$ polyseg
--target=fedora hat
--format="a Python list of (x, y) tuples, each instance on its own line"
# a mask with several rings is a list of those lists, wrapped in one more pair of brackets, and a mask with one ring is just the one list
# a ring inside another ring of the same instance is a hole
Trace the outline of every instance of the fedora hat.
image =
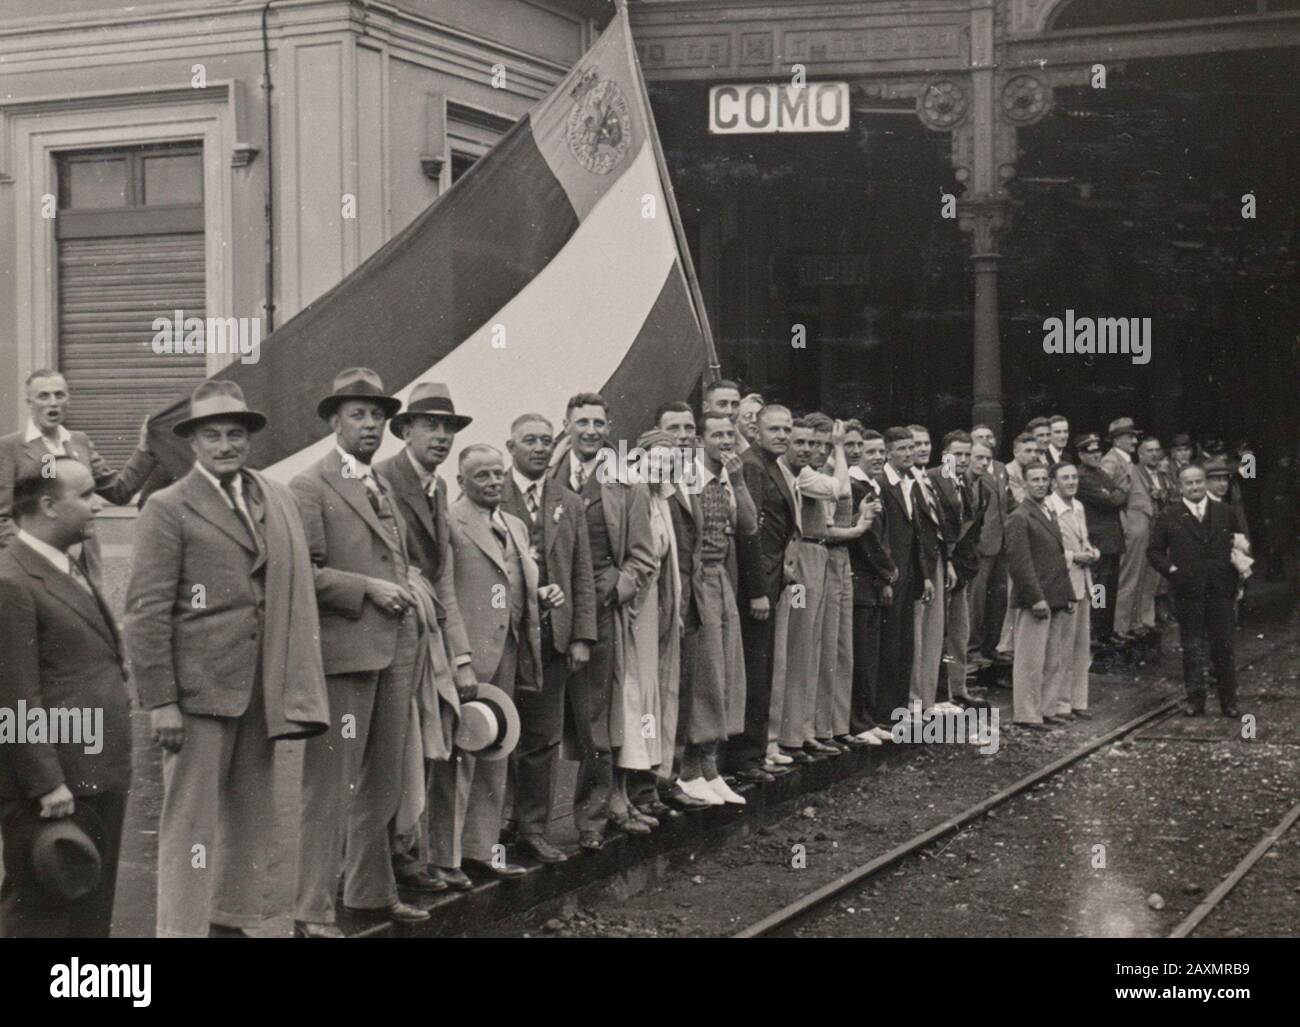
[(77, 801), (72, 815), (54, 819), (43, 819), (34, 810), (17, 818), (5, 839), (6, 847), (12, 846), (20, 859), (24, 852), (36, 884), (50, 896), (64, 902), (76, 901), (93, 891), (100, 884), (103, 868), (102, 854), (107, 840), (107, 833), (101, 819), (88, 803)]
[(499, 688), (490, 684), (478, 683), (476, 699), (462, 703), (454, 737), (456, 747), (482, 760), (495, 761), (507, 758), (518, 744), (521, 726), (518, 711), (511, 697)]
[(457, 414), (447, 385), (439, 382), (419, 382), (413, 387), (410, 398), (404, 410), (393, 417), (390, 423), (390, 429), (395, 436), (402, 438), (406, 426), (412, 417), (420, 414), (439, 417), (449, 421), (453, 432), (460, 431), (472, 422), (472, 417)]
[(199, 384), (192, 392), (190, 403), (190, 416), (173, 426), (173, 432), (179, 436), (187, 436), (204, 420), (219, 418), (234, 420), (245, 425), (249, 431), (256, 432), (265, 427), (267, 420), (263, 414), (247, 407), (241, 387), (234, 381), (209, 379)]
[(401, 400), (386, 393), (381, 379), (375, 371), (362, 367), (354, 367), (341, 372), (333, 379), (333, 391), (318, 402), (317, 411), (320, 417), (327, 420), (342, 402), (350, 399), (371, 400), (379, 403), (384, 409), (386, 418), (392, 418), (402, 406)]
[(1131, 434), (1139, 436), (1142, 434), (1136, 427), (1131, 417), (1121, 417), (1110, 422), (1108, 429), (1108, 437), (1112, 439), (1125, 434)]

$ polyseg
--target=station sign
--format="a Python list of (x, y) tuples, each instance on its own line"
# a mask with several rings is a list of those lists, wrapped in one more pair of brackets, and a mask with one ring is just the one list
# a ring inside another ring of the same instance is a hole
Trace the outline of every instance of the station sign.
[(810, 82), (800, 86), (787, 84), (753, 83), (712, 86), (709, 96), (709, 133), (714, 134), (755, 134), (833, 132), (848, 131), (850, 119), (850, 98), (848, 82)]

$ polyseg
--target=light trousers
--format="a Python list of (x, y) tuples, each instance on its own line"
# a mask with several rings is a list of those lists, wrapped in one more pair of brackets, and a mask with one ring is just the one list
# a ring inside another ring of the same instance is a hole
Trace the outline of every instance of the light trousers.
[(1015, 611), (1015, 631), (1016, 645), (1013, 664), (1013, 720), (1017, 723), (1042, 723), (1044, 715), (1056, 715), (1056, 689), (1060, 683), (1058, 664), (1063, 655), (1065, 634), (1069, 622), (1065, 610), (1053, 611), (1048, 618), (1038, 619), (1029, 608), (1017, 607)]
[(937, 558), (931, 580), (934, 587), (933, 597), (928, 603), (917, 600), (913, 606), (914, 634), (914, 651), (910, 682), (910, 697), (912, 701), (920, 701), (923, 711), (934, 705), (945, 640), (944, 561)]
[(817, 693), (814, 717), (814, 736), (820, 740), (847, 734), (849, 730), (853, 682), (853, 581), (848, 549), (845, 545), (829, 546)]
[(1052, 687), (1058, 714), (1067, 714), (1075, 710), (1086, 710), (1088, 706), (1088, 677), (1091, 664), (1090, 629), (1091, 612), (1089, 600), (1087, 597), (1075, 603), (1073, 612), (1062, 614), (1067, 619), (1062, 641), (1062, 656), (1057, 665), (1058, 680)]

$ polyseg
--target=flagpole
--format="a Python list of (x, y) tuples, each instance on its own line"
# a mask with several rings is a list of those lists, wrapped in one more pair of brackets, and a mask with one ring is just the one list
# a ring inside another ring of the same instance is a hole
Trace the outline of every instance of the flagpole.
[(666, 161), (661, 145), (648, 93), (633, 43), (626, 0), (614, 0), (618, 17), (622, 18), (631, 61), (636, 71), (637, 84), (646, 113), (648, 130), (667, 207), (679, 250), (683, 257), (683, 270), (705, 343), (708, 364), (705, 379), (706, 383), (721, 378), (721, 368), (703, 298), (677, 205), (673, 186), (667, 171)]

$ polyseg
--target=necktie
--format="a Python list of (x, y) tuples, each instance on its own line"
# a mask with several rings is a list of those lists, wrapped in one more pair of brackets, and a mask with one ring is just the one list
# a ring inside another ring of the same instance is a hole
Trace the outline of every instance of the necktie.
[(955, 487), (958, 499), (959, 511), (960, 519), (964, 520), (967, 513), (967, 508), (962, 479), (958, 477), (954, 479)]
[(532, 482), (525, 492), (524, 499), (529, 514), (532, 521), (536, 521), (539, 508), (538, 491), (539, 487), (537, 482)]
[(508, 550), (508, 538), (507, 533), (503, 526), (497, 521), (495, 517), (490, 517), (489, 521), (492, 531), (498, 542), (502, 550), (504, 556)]
[(239, 504), (234, 487), (234, 478), (221, 481), (221, 486), (230, 504), (232, 509), (247, 533), (255, 548), (258, 548), (258, 539), (256, 531), (251, 521)]
[(362, 478), (363, 485), (365, 486), (368, 500), (376, 516), (381, 516), (381, 503), (382, 491), (376, 480), (372, 474), (366, 473)]
[(89, 581), (76, 560), (69, 558), (69, 574), (77, 584), (94, 598), (95, 593)]
[(574, 491), (581, 492), (585, 485), (587, 478), (586, 468), (583, 464), (579, 464), (575, 467), (573, 475)]

